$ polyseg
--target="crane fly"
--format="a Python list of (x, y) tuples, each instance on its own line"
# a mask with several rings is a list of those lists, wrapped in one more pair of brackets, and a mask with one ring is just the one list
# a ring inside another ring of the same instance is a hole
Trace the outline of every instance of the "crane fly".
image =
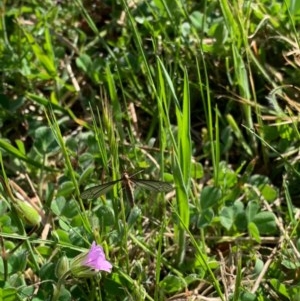
[(120, 179), (113, 181), (109, 182), (89, 188), (82, 192), (81, 197), (83, 199), (92, 199), (96, 198), (101, 195), (105, 194), (112, 189), (115, 184), (121, 182), (125, 190), (126, 195), (132, 206), (134, 205), (133, 190), (133, 186), (135, 185), (144, 189), (157, 192), (168, 192), (173, 189), (172, 185), (166, 182), (151, 180), (138, 179), (128, 175), (125, 171)]

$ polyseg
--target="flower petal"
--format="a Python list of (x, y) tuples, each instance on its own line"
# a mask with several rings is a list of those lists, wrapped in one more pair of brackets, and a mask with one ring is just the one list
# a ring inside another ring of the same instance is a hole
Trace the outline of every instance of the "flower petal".
[(106, 260), (104, 252), (101, 246), (96, 245), (95, 241), (94, 243), (93, 241), (91, 248), (86, 257), (86, 258), (83, 263), (84, 263), (84, 265), (88, 266), (96, 270), (100, 271), (104, 271), (111, 272), (112, 266), (112, 264), (108, 261)]

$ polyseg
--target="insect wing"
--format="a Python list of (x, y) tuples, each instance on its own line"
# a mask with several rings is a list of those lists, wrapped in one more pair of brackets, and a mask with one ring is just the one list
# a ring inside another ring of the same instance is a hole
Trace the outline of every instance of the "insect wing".
[(136, 184), (137, 186), (151, 191), (160, 192), (168, 192), (172, 190), (173, 188), (171, 184), (166, 182), (152, 180), (148, 180), (136, 179), (131, 178), (130, 180)]
[(114, 181), (91, 187), (82, 192), (81, 197), (83, 199), (91, 199), (96, 198), (101, 195), (105, 194), (112, 189), (112, 188), (116, 183), (120, 181), (121, 180), (117, 180), (115, 181)]

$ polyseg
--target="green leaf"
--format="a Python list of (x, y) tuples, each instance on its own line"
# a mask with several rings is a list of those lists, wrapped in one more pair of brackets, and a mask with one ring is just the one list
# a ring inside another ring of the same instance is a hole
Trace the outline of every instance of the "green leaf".
[(295, 301), (300, 301), (300, 289), (299, 285), (296, 284), (295, 286), (291, 287), (289, 287), (289, 290), (290, 300)]
[(248, 292), (241, 292), (240, 298), (237, 300), (242, 301), (255, 301), (259, 300), (255, 294)]
[(253, 222), (255, 223), (259, 230), (260, 234), (264, 235), (268, 235), (273, 234), (277, 231), (277, 228), (275, 216), (272, 212), (260, 212), (254, 217)]
[(235, 211), (235, 215), (237, 215), (245, 212), (243, 201), (242, 203), (240, 200), (236, 200), (233, 205), (234, 211)]
[(191, 177), (194, 179), (199, 179), (203, 178), (204, 174), (204, 172), (202, 164), (198, 162), (192, 162), (191, 169)]
[(128, 216), (127, 221), (129, 229), (135, 224), (142, 215), (142, 212), (140, 208), (136, 206), (134, 206), (130, 212), (129, 217)]
[(234, 222), (234, 218), (235, 214), (234, 209), (231, 207), (223, 207), (220, 213), (220, 221), (221, 225), (225, 227), (228, 231), (231, 228)]
[[(287, 2), (289, 3), (289, 9), (291, 14), (295, 16), (298, 14), (299, 16), (300, 8), (300, 2), (298, 1), (293, 0), (295, 1), (291, 1)], [(300, 295), (299, 296), (300, 298)]]
[(178, 292), (185, 288), (186, 284), (183, 278), (175, 276), (176, 275), (168, 275), (160, 282), (160, 286), (165, 293), (173, 293)]
[(245, 212), (244, 211), (242, 212), (238, 212), (236, 215), (235, 220), (235, 224), (237, 228), (240, 232), (245, 232), (247, 229), (247, 220)]
[(0, 300), (7, 301), (13, 301), (20, 300), (17, 293), (17, 290), (13, 288), (0, 288)]
[(248, 229), (249, 235), (259, 243), (260, 243), (261, 240), (259, 231), (256, 225), (254, 224), (256, 223), (251, 222), (249, 223), (248, 224)]
[(270, 182), (269, 178), (265, 176), (256, 174), (250, 177), (248, 182), (253, 186), (259, 186), (269, 184)]
[(66, 203), (66, 201), (64, 197), (61, 196), (56, 198), (51, 202), (51, 207), (50, 207), (53, 213), (58, 216), (62, 215), (63, 209)]
[(224, 189), (233, 187), (234, 186), (237, 184), (238, 178), (236, 172), (232, 171), (228, 166), (226, 162), (221, 161), (219, 165), (219, 167), (218, 180), (220, 184)]
[(23, 155), (27, 154), (26, 153), (26, 149), (24, 144), (23, 141), (19, 140), (21, 139), (16, 139), (15, 142), (18, 148)]
[(269, 281), (269, 282), (276, 292), (284, 296), (289, 299), (289, 295), (286, 287), (283, 283), (283, 282), (277, 279), (272, 279), (270, 280)]
[(191, 13), (190, 18), (192, 25), (197, 29), (202, 29), (203, 25), (203, 20), (204, 18), (203, 13), (202, 13), (198, 11), (195, 11)]
[(286, 140), (291, 141), (294, 139), (295, 135), (295, 133), (293, 133), (293, 128), (288, 124), (280, 124), (278, 127), (278, 131), (281, 138)]
[[(68, 232), (62, 229), (58, 229), (54, 231), (53, 230), (52, 235), (55, 239), (56, 240), (60, 242), (60, 243), (64, 242), (68, 244), (72, 243), (71, 242), (69, 238)], [(69, 229), (70, 228), (66, 229), (69, 230)]]
[(237, 228), (240, 232), (242, 232), (246, 231), (247, 227), (247, 222), (246, 213), (244, 208), (244, 204), (239, 200), (237, 200), (236, 202), (235, 200), (233, 207), (235, 214), (235, 224)]
[(67, 289), (63, 286), (61, 288), (60, 286), (59, 298), (58, 296), (58, 301), (70, 301), (72, 300), (72, 296), (69, 290)]
[(55, 279), (55, 264), (52, 262), (46, 262), (41, 268), (39, 272), (39, 276), (40, 276), (42, 281), (45, 280), (49, 281), (51, 279)]
[(124, 287), (129, 287), (133, 284), (128, 280), (132, 280), (131, 279), (127, 279), (124, 277), (119, 273), (112, 273), (110, 278), (106, 277), (103, 279), (100, 280), (103, 281), (103, 285), (106, 289), (108, 293), (112, 296), (112, 300), (116, 300), (121, 296), (124, 294)]
[(35, 134), (35, 141), (34, 145), (39, 153), (43, 155), (44, 155), (53, 151), (57, 149), (58, 149), (58, 144), (55, 139), (53, 133), (49, 127), (43, 126), (36, 129)]
[(197, 274), (189, 274), (189, 275), (185, 277), (185, 281), (187, 285), (189, 285), (195, 282), (198, 282), (199, 280), (199, 275)]
[(256, 258), (254, 269), (253, 273), (253, 277), (258, 277), (262, 271), (264, 266), (264, 262), (259, 258)]
[(7, 95), (0, 93), (0, 107), (2, 107), (2, 109), (7, 110), (13, 113), (15, 113), (17, 109), (21, 107), (24, 103), (26, 99), (25, 97), (21, 96), (15, 99), (13, 99)]
[(77, 202), (73, 199), (71, 199), (67, 201), (63, 209), (62, 215), (68, 218), (72, 218), (77, 215), (78, 211), (78, 206)]
[(278, 137), (278, 132), (277, 128), (273, 126), (272, 126), (267, 125), (263, 126), (263, 135), (265, 140), (268, 141), (276, 140)]
[(215, 269), (220, 267), (220, 265), (216, 260), (210, 259), (206, 254), (202, 254), (200, 257), (200, 254), (195, 254), (195, 261), (194, 265), (199, 269), (197, 270), (201, 270), (201, 275), (200, 273), (199, 277), (203, 277), (207, 271), (207, 268), (213, 268)]
[(281, 262), (281, 264), (285, 267), (290, 270), (294, 270), (299, 268), (299, 263), (295, 263), (295, 262), (288, 259), (283, 259)]
[(26, 267), (26, 263), (28, 256), (27, 252), (24, 250), (15, 254), (17, 253), (12, 254), (9, 259), (9, 263), (12, 268), (12, 271), (13, 273), (16, 272), (24, 271)]
[(188, 37), (190, 35), (191, 31), (191, 27), (189, 23), (187, 22), (183, 22), (180, 27), (182, 36), (184, 37)]
[(56, 74), (56, 68), (53, 61), (51, 59), (40, 46), (36, 42), (34, 37), (30, 33), (23, 30), (24, 33), (28, 41), (31, 46), (34, 53), (37, 59), (45, 69), (50, 78), (55, 78)]
[(212, 187), (206, 186), (202, 191), (200, 199), (200, 205), (203, 210), (211, 207), (217, 204), (218, 204), (218, 202), (221, 198), (222, 194), (220, 189), (216, 187)]
[(42, 244), (41, 246), (37, 246), (36, 249), (37, 250), (39, 255), (44, 257), (48, 258), (53, 254), (53, 250), (52, 247), (44, 245), (44, 247)]
[(262, 194), (266, 201), (271, 202), (275, 200), (277, 198), (278, 194), (277, 189), (271, 185), (270, 184), (266, 184), (261, 187), (260, 186), (260, 190)]
[(212, 221), (214, 217), (214, 211), (210, 208), (207, 209), (202, 211), (200, 218), (197, 224), (198, 227), (201, 228), (205, 227), (211, 224)]
[(88, 178), (90, 181), (91, 175), (92, 175), (94, 171), (94, 167), (90, 165), (85, 169), (84, 170), (80, 176), (79, 180), (79, 184), (84, 183)]
[(224, 48), (224, 43), (225, 45), (227, 38), (228, 40), (228, 31), (226, 27), (222, 21), (214, 24), (215, 28), (214, 33), (213, 31), (213, 36), (216, 40), (215, 45), (213, 45), (217, 48), (215, 49)]
[(250, 201), (247, 206), (246, 210), (246, 214), (248, 222), (249, 222), (253, 221), (254, 217), (255, 217), (259, 210), (259, 204), (255, 201)]
[(93, 64), (91, 58), (86, 54), (82, 54), (81, 56), (76, 59), (76, 63), (78, 67), (79, 68), (86, 73), (89, 74), (89, 72), (92, 68)]
[(75, 189), (74, 185), (72, 181), (65, 181), (67, 182), (63, 182), (60, 186), (57, 193), (57, 196), (65, 196), (65, 197), (70, 195)]

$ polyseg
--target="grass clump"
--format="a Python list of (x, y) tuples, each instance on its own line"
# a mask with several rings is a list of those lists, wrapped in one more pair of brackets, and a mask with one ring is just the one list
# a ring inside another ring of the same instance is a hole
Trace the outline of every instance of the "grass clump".
[[(298, 96), (299, 8), (292, 2), (184, 1), (41, 1), (1, 2), (0, 47), (1, 72), (0, 101), (0, 127), (1, 176), (0, 229), (1, 254), (0, 271), (0, 296), (6, 300), (298, 300), (300, 295), (298, 279), (299, 244), (298, 231), (299, 208), (298, 117), (299, 113)], [(101, 193), (88, 197), (83, 192), (99, 184)], [(124, 172), (134, 176), (142, 187), (132, 187)], [(172, 188), (160, 192), (156, 185)]]

